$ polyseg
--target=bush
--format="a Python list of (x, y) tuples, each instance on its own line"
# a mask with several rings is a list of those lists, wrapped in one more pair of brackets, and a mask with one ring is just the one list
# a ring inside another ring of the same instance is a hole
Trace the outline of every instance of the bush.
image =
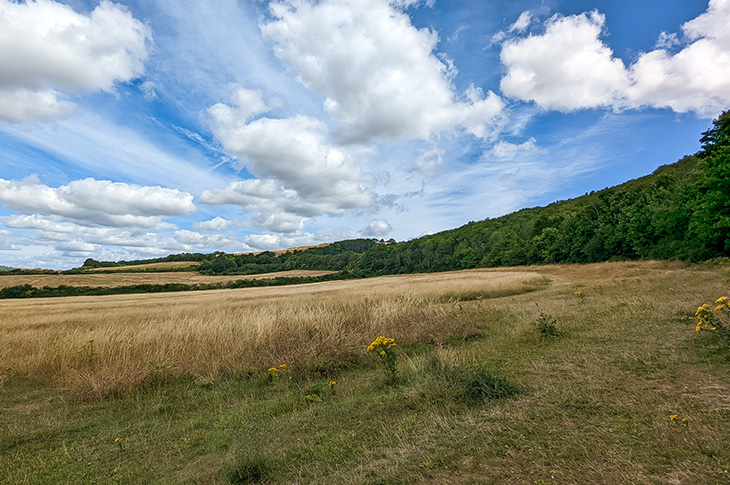
[(494, 375), (491, 371), (482, 367), (471, 367), (473, 368), (462, 369), (457, 371), (455, 376), (463, 389), (462, 395), (466, 400), (483, 402), (484, 401), (511, 398), (519, 394), (520, 390), (518, 386), (499, 376)]
[(258, 455), (246, 455), (240, 456), (232, 467), (223, 470), (224, 477), (232, 484), (242, 484), (261, 483), (265, 481), (270, 472), (274, 468), (270, 459), (257, 454)]

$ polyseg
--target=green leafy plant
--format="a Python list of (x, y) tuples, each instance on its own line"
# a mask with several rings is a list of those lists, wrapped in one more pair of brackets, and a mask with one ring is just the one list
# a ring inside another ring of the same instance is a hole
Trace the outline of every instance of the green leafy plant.
[(532, 323), (534, 329), (542, 336), (559, 336), (559, 331), (557, 328), (557, 320), (552, 316), (543, 312), (541, 312), (539, 317)]
[(476, 402), (482, 402), (490, 400), (505, 399), (513, 397), (520, 393), (520, 388), (516, 385), (504, 378), (496, 374), (489, 369), (482, 366), (472, 366), (470, 367), (459, 367), (453, 368), (447, 371), (447, 379), (457, 384), (461, 391), (461, 397), (469, 401)]
[(263, 483), (267, 477), (275, 467), (271, 460), (267, 457), (257, 453), (250, 455), (246, 454), (238, 457), (235, 463), (232, 467), (223, 470), (223, 474), (229, 483), (236, 484)]

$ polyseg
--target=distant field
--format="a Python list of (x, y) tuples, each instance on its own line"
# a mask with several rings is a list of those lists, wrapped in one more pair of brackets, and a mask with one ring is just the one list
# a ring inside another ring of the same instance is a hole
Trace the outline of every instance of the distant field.
[(181, 261), (179, 262), (164, 262), (135, 265), (112, 267), (107, 267), (93, 268), (89, 270), (90, 272), (109, 271), (116, 271), (120, 272), (131, 271), (156, 270), (163, 270), (183, 268), (191, 268), (199, 266), (200, 262), (186, 261)]
[(278, 256), (282, 254), (288, 253), (296, 251), (304, 251), (308, 249), (315, 248), (325, 247), (329, 245), (329, 242), (324, 244), (295, 247), (285, 249), (266, 251), (262, 251), (250, 253), (233, 253), (237, 255), (248, 254), (254, 254), (256, 255), (261, 254), (264, 252), (270, 252)]
[(224, 275), (208, 276), (193, 272), (130, 273), (98, 274), (89, 273), (65, 275), (61, 274), (41, 275), (12, 275), (0, 276), (0, 288), (29, 284), (36, 287), (56, 287), (61, 285), (74, 286), (109, 287), (114, 287), (147, 284), (155, 284), (182, 283), (191, 285), (252, 279), (265, 279), (279, 277), (314, 277), (334, 273), (330, 271), (293, 270), (289, 271), (251, 275)]

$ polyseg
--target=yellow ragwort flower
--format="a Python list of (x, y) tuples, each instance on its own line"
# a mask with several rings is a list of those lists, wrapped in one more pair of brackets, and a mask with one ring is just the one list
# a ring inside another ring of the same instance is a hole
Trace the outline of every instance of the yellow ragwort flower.
[(367, 351), (369, 352), (374, 350), (380, 347), (390, 348), (396, 345), (395, 340), (391, 338), (388, 338), (383, 336), (379, 336), (368, 346)]
[(677, 414), (673, 414), (669, 416), (671, 421), (675, 421), (678, 417), (678, 415)]

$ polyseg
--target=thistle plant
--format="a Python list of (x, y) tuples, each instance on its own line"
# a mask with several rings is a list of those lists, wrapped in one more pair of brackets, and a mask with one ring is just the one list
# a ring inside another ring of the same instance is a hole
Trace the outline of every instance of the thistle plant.
[(397, 377), (397, 354), (395, 348), (397, 344), (394, 339), (381, 336), (379, 336), (368, 346), (367, 351), (368, 353), (372, 352), (376, 353), (385, 366), (391, 381), (395, 381)]

